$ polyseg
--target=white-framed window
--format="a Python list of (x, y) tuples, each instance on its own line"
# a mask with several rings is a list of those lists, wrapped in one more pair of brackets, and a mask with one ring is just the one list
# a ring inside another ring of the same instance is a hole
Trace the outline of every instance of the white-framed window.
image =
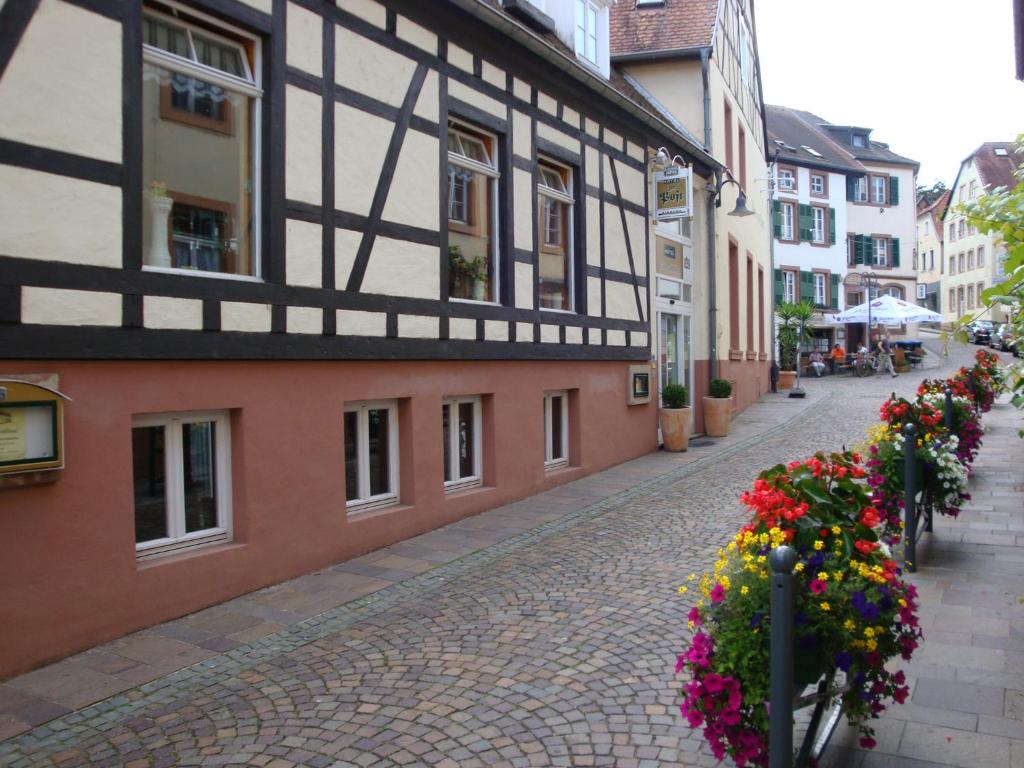
[(958, 224), (957, 239), (963, 239), (966, 235), (966, 219), (959, 219)]
[(967, 269), (969, 270), (974, 269), (975, 265), (975, 254), (974, 249), (969, 249), (967, 253)]
[(809, 181), (811, 195), (823, 196), (826, 192), (825, 183), (825, 177), (821, 174), (811, 173)]
[(232, 533), (231, 525), (230, 420), (226, 411), (141, 415), (133, 418), (132, 429), (133, 478), (136, 552), (139, 559), (230, 540)]
[(813, 272), (814, 290), (814, 304), (821, 306), (828, 306), (828, 301), (827, 289), (828, 277), (826, 274), (819, 272)]
[(442, 423), (444, 470), (444, 485), (446, 492), (450, 492), (480, 485), (482, 481), (482, 443), (481, 398), (478, 396), (445, 398), (442, 403)]
[(448, 263), (449, 297), (454, 299), (496, 302), (498, 295), (498, 185), (500, 177), (497, 160), (497, 136), (453, 120), (448, 125)]
[(596, 66), (598, 65), (598, 44), (599, 40), (598, 21), (601, 11), (599, 5), (591, 0), (576, 0), (575, 23), (575, 54)]
[(973, 199), (977, 198), (979, 194), (979, 189), (977, 180), (971, 180), (969, 184), (969, 198)]
[(826, 210), (816, 206), (812, 208), (812, 242), (819, 244), (826, 243), (827, 235)]
[(926, 219), (923, 223), (923, 231), (925, 236), (929, 235), (929, 228), (930, 222)]
[(347, 512), (352, 513), (394, 504), (398, 501), (398, 414), (397, 401), (384, 401), (347, 403), (344, 408), (343, 419), (345, 473)]
[(873, 175), (870, 177), (871, 191), (871, 202), (875, 204), (887, 204), (888, 200), (888, 178), (884, 176), (877, 176)]
[[(929, 252), (929, 271), (933, 271), (935, 268), (935, 252), (933, 248)], [(979, 261), (980, 259), (980, 250), (979, 248)]]
[(852, 138), (852, 145), (855, 147), (867, 147), (867, 138), (865, 134), (859, 133), (853, 133)]
[(958, 189), (958, 202), (963, 203), (966, 198), (966, 185), (961, 184)]
[(778, 181), (779, 189), (783, 191), (795, 191), (797, 186), (796, 176), (794, 171), (789, 168), (778, 168)]
[(797, 273), (793, 270), (782, 270), (781, 274), (783, 283), (783, 301), (789, 303), (795, 303), (797, 300)]
[(889, 239), (884, 237), (874, 237), (874, 257), (873, 262), (875, 266), (888, 266), (888, 253)]
[(143, 265), (148, 269), (186, 270), (190, 273), (260, 277), (260, 226), (262, 66), (261, 39), (192, 9), (167, 0), (161, 4), (168, 12), (145, 6), (143, 13), (142, 131), (143, 215)]
[(752, 59), (750, 47), (749, 35), (741, 12), (739, 20), (739, 48), (740, 62), (741, 82), (745, 87), (749, 84), (752, 74)]
[(956, 241), (956, 223), (952, 221), (949, 225), (949, 235), (948, 239), (951, 241)]
[(958, 264), (958, 272), (962, 273), (962, 272), (966, 271), (965, 254), (964, 252), (959, 253), (957, 258)]
[(976, 285), (976, 289), (977, 291), (976, 295), (978, 307), (980, 308), (984, 306), (984, 301), (982, 295), (984, 291), (984, 282), (979, 282)]
[(541, 308), (571, 311), (575, 308), (572, 287), (574, 278), (573, 229), (573, 182), (571, 169), (544, 158), (538, 161), (537, 191), (538, 225), (540, 230), (539, 267), (539, 303)]
[(562, 390), (545, 393), (543, 407), (544, 420), (545, 468), (549, 470), (568, 466), (569, 438), (569, 422), (568, 391)]
[(794, 226), (795, 206), (790, 203), (780, 203), (781, 227), (781, 239), (786, 240), (794, 240)]
[(949, 274), (952, 275), (956, 274), (956, 258), (954, 254), (949, 257)]
[[(975, 286), (972, 284), (967, 286), (967, 308), (970, 309), (974, 308), (975, 301), (974, 296)], [(960, 189), (963, 191), (963, 188)]]
[(890, 286), (884, 289), (884, 294), (897, 299), (903, 299), (903, 289), (897, 286)]
[(867, 202), (868, 198), (868, 184), (867, 177), (862, 176), (856, 179), (854, 183), (854, 202)]
[(976, 262), (978, 267), (980, 268), (985, 266), (984, 246), (978, 246), (977, 251), (977, 258)]

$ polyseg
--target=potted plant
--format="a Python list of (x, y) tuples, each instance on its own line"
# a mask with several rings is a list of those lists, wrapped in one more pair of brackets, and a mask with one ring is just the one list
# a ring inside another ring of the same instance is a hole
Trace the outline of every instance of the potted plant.
[(668, 384), (663, 387), (661, 395), (662, 406), (659, 412), (659, 418), (664, 448), (668, 451), (678, 452), (687, 450), (690, 432), (691, 410), (688, 406), (688, 392), (686, 387), (680, 384)]
[(785, 301), (777, 305), (775, 314), (778, 321), (777, 335), (780, 355), (779, 360), (780, 375), (779, 373), (778, 389), (791, 389), (796, 382), (797, 370), (797, 352), (800, 345), (809, 342), (812, 336), (808, 323), (815, 314), (815, 308), (808, 300), (795, 303)]
[(703, 397), (704, 431), (708, 436), (721, 437), (728, 434), (733, 402), (731, 397), (732, 385), (727, 379), (713, 379), (710, 383), (708, 395)]
[(478, 256), (471, 259), (465, 258), (459, 245), (450, 245), (448, 249), (449, 261), (449, 268), (452, 273), (459, 276), (471, 286), (471, 292), (470, 297), (475, 300), (482, 301), (486, 299), (487, 262), (485, 256)]

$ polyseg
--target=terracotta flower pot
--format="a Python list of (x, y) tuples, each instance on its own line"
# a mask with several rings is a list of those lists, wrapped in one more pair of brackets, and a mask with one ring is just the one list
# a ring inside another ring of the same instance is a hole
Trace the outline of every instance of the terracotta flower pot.
[(732, 415), (733, 397), (721, 398), (703, 396), (704, 430), (706, 435), (714, 437), (727, 436)]
[(784, 370), (779, 372), (778, 389), (783, 390), (793, 389), (796, 381), (796, 371), (786, 371)]
[(678, 452), (687, 450), (690, 433), (691, 413), (690, 407), (676, 409), (660, 408), (659, 413), (659, 419), (662, 433), (663, 445), (666, 451)]

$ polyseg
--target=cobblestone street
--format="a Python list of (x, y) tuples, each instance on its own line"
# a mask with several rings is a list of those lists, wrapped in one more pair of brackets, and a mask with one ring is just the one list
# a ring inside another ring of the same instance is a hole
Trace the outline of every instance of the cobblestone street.
[[(760, 470), (773, 464), (860, 442), (888, 392), (911, 393), (921, 378), (947, 374), (974, 354), (974, 346), (956, 349), (946, 364), (894, 378), (829, 377), (807, 381), (806, 403), (773, 394), (736, 421), (736, 440), (692, 449), (684, 461), (660, 453), (466, 522), (461, 530), (480, 530), (482, 543), (473, 552), (424, 570), (408, 564), (425, 560), (432, 541), (441, 562), (443, 530), (406, 544), (408, 574), (401, 574), (401, 557), (361, 559), (381, 588), (370, 595), (292, 623), (251, 642), (238, 636), (226, 652), (208, 651), (200, 662), (84, 707), (64, 704), (61, 717), (35, 726), (0, 744), (0, 763), (11, 766), (86, 765), (451, 766), (645, 766), (717, 764), (679, 716), (674, 661), (686, 633), (685, 615), (692, 601), (675, 592), (688, 573), (709, 567), (717, 549), (747, 518), (736, 498)], [(18, 712), (18, 702), (45, 700), (46, 668), (0, 685), (0, 711)], [(538, 524), (521, 531), (503, 522), (541, 502), (550, 505)], [(323, 600), (351, 569), (316, 574)], [(581, 508), (573, 503), (574, 493), (591, 500)], [(280, 595), (285, 586), (263, 591)]]

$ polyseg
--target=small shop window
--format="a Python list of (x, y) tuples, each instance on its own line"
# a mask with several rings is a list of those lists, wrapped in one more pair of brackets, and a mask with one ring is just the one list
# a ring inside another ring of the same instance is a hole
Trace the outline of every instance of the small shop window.
[(445, 398), (442, 405), (442, 421), (444, 468), (444, 482), (446, 493), (480, 485), (482, 481), (481, 420), (481, 397), (476, 397)]
[(393, 401), (382, 402), (354, 403), (346, 404), (344, 411), (344, 442), (345, 476), (347, 509), (350, 514), (393, 504), (398, 501), (398, 429), (397, 404)]
[(545, 451), (545, 468), (549, 470), (561, 468), (568, 465), (568, 436), (569, 426), (568, 403), (568, 392), (564, 390), (546, 393), (544, 399)]

